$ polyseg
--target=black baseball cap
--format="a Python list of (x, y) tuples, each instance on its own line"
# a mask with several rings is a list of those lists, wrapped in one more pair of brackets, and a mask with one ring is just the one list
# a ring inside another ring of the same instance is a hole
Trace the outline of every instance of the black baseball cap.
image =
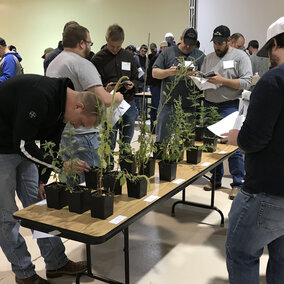
[(217, 27), (216, 27), (213, 32), (213, 36), (211, 40), (211, 41), (221, 43), (224, 41), (227, 41), (230, 36), (230, 30), (227, 26), (221, 25)]
[(6, 41), (2, 38), (0, 36), (0, 45), (2, 46), (6, 46)]
[(185, 29), (182, 35), (183, 39), (185, 44), (191, 45), (195, 45), (196, 44), (198, 35), (196, 30), (193, 28), (188, 28), (186, 29)]

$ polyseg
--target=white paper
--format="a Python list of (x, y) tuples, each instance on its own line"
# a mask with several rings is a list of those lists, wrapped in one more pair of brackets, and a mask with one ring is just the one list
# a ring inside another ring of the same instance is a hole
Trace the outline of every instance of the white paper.
[(216, 154), (218, 154), (222, 155), (228, 153), (225, 151), (221, 151)]
[[(116, 106), (115, 104), (113, 107), (113, 113), (111, 118), (110, 123), (112, 126), (115, 125), (115, 124), (119, 119), (130, 107), (130, 106), (124, 99), (120, 104)], [(107, 111), (109, 111), (109, 108), (107, 108)]]
[(208, 129), (216, 135), (220, 137), (222, 137), (222, 135), (221, 134), (229, 132), (232, 129), (240, 129), (244, 120), (245, 119), (243, 115), (239, 115), (239, 112), (237, 111), (233, 113), (224, 118), (218, 122), (212, 125), (207, 127)]
[(41, 206), (48, 204), (47, 203), (46, 199), (42, 200), (36, 203), (36, 205)]
[(49, 234), (42, 232), (34, 230), (33, 233), (33, 239), (47, 238), (54, 237), (54, 235)]
[(212, 89), (216, 89), (218, 85), (214, 84), (207, 82), (208, 79), (200, 77), (194, 76), (190, 76), (190, 77), (198, 88), (201, 90)]
[(194, 66), (192, 63), (192, 61), (184, 61), (184, 67), (187, 67), (193, 65)]
[(122, 60), (122, 65), (121, 66), (122, 70), (129, 71), (131, 71), (131, 63), (129, 62), (123, 62)]
[(250, 99), (251, 91), (245, 90), (243, 90), (242, 95), (242, 99), (247, 100), (245, 101), (250, 101)]
[(120, 215), (110, 221), (108, 222), (114, 224), (118, 224), (119, 223), (127, 218), (128, 217)]
[(141, 78), (145, 73), (141, 67), (139, 67), (138, 70), (138, 78)]
[(205, 166), (206, 167), (210, 165), (212, 163), (208, 162), (205, 162), (201, 164), (201, 166)]
[(151, 195), (149, 196), (148, 197), (144, 199), (144, 201), (149, 202), (151, 202), (159, 198), (158, 197), (158, 196)]
[(226, 61), (223, 61), (223, 68), (226, 69), (234, 68), (235, 67), (234, 64), (234, 60), (230, 60)]
[(185, 181), (184, 179), (177, 179), (172, 182), (172, 183), (179, 184)]

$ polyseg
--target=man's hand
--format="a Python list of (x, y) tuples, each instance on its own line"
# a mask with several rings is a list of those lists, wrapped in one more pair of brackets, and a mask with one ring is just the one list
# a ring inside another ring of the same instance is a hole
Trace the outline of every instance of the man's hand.
[(123, 86), (128, 90), (132, 89), (134, 87), (134, 83), (130, 81), (125, 81), (127, 82), (123, 83)]
[(105, 90), (110, 93), (113, 89), (114, 91), (115, 84), (112, 82), (110, 82), (106, 85)]
[(168, 76), (175, 76), (177, 72), (177, 66), (171, 66), (168, 70), (167, 68)]
[(221, 134), (222, 137), (225, 137), (220, 140), (224, 143), (225, 143), (236, 146), (238, 146), (237, 142), (237, 138), (239, 133), (239, 130), (235, 129), (230, 130), (228, 133)]
[(223, 77), (217, 72), (215, 72), (216, 75), (212, 77), (209, 77), (207, 78), (209, 83), (218, 84), (223, 84), (224, 78), (225, 77)]
[(78, 174), (83, 174), (85, 172), (89, 172), (90, 168), (90, 166), (84, 161), (77, 159), (75, 160), (73, 160), (65, 161), (63, 167), (64, 172), (68, 173), (72, 174), (70, 173), (76, 172)]
[(45, 191), (44, 186), (47, 185), (41, 182), (39, 182), (38, 192), (39, 196), (41, 199), (42, 200), (44, 200), (46, 198), (45, 195)]
[(123, 96), (120, 92), (116, 92), (114, 95), (114, 99), (116, 102), (120, 102), (123, 101), (124, 97)]

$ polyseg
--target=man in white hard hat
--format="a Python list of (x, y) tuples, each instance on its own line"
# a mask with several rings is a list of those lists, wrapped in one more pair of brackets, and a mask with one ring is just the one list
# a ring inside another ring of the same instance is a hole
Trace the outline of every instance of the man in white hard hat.
[(269, 57), (272, 69), (265, 73), (257, 83), (250, 97), (250, 104), (246, 118), (240, 131), (232, 130), (226, 134), (228, 143), (239, 146), (245, 153), (246, 157), (245, 164), (245, 179), (243, 187), (234, 200), (230, 211), (226, 245), (227, 259), (227, 265), (230, 283), (247, 283), (251, 284), (260, 283), (259, 276), (259, 259), (263, 252), (264, 246), (268, 247), (269, 260), (266, 271), (266, 283), (284, 283), (284, 181), (283, 177), (284, 167), (284, 149), (283, 144), (284, 134), (283, 130), (284, 124), (284, 17), (281, 17), (267, 29), (267, 41), (259, 52), (257, 56)]
[(169, 42), (168, 43), (168, 46), (175, 46), (176, 44), (176, 42), (174, 40), (174, 35), (171, 33), (169, 32), (165, 34), (165, 41)]

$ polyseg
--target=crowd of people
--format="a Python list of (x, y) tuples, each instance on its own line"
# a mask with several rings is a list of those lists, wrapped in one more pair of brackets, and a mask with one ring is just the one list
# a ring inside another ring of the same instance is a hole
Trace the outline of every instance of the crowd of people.
[[(174, 100), (180, 98), (183, 110), (187, 113), (195, 112), (190, 98), (193, 91), (188, 75), (180, 80), (171, 94), (170, 100), (166, 98), (167, 89), (177, 73), (180, 58), (194, 65), (194, 70), (206, 73), (214, 71), (215, 75), (207, 79), (217, 87), (204, 91), (204, 107), (214, 106), (223, 118), (237, 110), (242, 91), (251, 87), (253, 75), (257, 73), (262, 78), (254, 89), (247, 118), (240, 132), (230, 131), (225, 140), (233, 144), (238, 143), (246, 155), (247, 161), (245, 166), (241, 149), (229, 158), (229, 169), (233, 179), (229, 196), (234, 202), (229, 217), (229, 229), (226, 247), (230, 283), (258, 283), (258, 262), (264, 246), (268, 245), (271, 256), (267, 272), (270, 283), (281, 283), (284, 278), (282, 266), (283, 224), (282, 162), (284, 152), (281, 147), (283, 120), (283, 108), (284, 16), (268, 29), (267, 42), (259, 52), (258, 40), (251, 40), (245, 49), (245, 37), (240, 33), (232, 33), (226, 25), (215, 27), (211, 40), (215, 51), (206, 55), (201, 51), (197, 30), (187, 27), (176, 41), (172, 33), (166, 33), (159, 47), (153, 42), (149, 47), (143, 43), (138, 49), (133, 45), (122, 48), (125, 37), (123, 28), (116, 24), (108, 27), (105, 38), (106, 44), (96, 54), (91, 51), (93, 43), (88, 29), (73, 21), (66, 23), (58, 47), (45, 49), (43, 55), (45, 76), (27, 74), (23, 75), (22, 60), (15, 47), (9, 49), (4, 39), (0, 37), (0, 95), (1, 99), (0, 134), (0, 191), (2, 197), (0, 201), (0, 246), (11, 264), (17, 283), (50, 283), (37, 275), (24, 240), (19, 231), (19, 225), (11, 215), (17, 210), (15, 190), (24, 208), (44, 198), (44, 187), (48, 180), (52, 168), (50, 160), (34, 141), (53, 141), (57, 147), (66, 147), (70, 142), (64, 133), (71, 128), (74, 132), (75, 149), (83, 147), (83, 151), (77, 151), (74, 158), (78, 158), (75, 167), (81, 182), (85, 181), (83, 173), (100, 164), (97, 150), (100, 144), (98, 125), (101, 117), (100, 110), (102, 105), (109, 107), (113, 95), (116, 102), (126, 100), (131, 106), (115, 126), (111, 141), (111, 149), (115, 148), (118, 130), (122, 131), (122, 142), (129, 145), (133, 138), (135, 121), (142, 111), (141, 98), (135, 98), (135, 94), (145, 91), (145, 84), (152, 93), (151, 128), (157, 135), (156, 142), (161, 143), (168, 135), (168, 118), (175, 113)], [(60, 237), (38, 239), (38, 244), (46, 264), (46, 277), (58, 277), (64, 274), (75, 275), (87, 269), (86, 262), (73, 262), (66, 257)], [(219, 164), (210, 182), (203, 190), (222, 187), (223, 166)], [(125, 75), (129, 78), (114, 95), (110, 94), (119, 78)], [(65, 155), (62, 167), (67, 171), (70, 166), (70, 157)], [(157, 118), (157, 110), (163, 105), (155, 128), (154, 122)], [(50, 168), (42, 174), (42, 167)], [(273, 70), (269, 71), (269, 61)]]

